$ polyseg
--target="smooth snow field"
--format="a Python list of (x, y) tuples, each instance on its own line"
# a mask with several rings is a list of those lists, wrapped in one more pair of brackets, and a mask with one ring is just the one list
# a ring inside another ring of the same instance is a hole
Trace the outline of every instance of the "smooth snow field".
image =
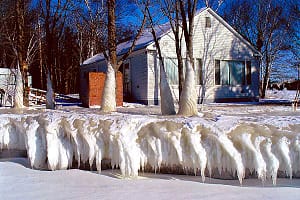
[[(61, 107), (57, 110), (33, 109), (0, 109), (0, 155), (7, 155), (0, 162), (0, 199), (155, 199), (220, 199), (225, 197), (229, 199), (298, 199), (300, 194), (300, 110), (293, 110), (291, 106), (273, 106), (249, 104), (210, 104), (199, 110), (199, 115), (194, 117), (168, 116), (160, 116), (158, 106), (144, 106), (136, 104), (126, 104), (115, 113), (103, 114), (97, 109), (88, 109), (76, 107)], [(10, 153), (18, 150), (26, 153), (28, 158), (6, 158)]]
[(136, 179), (119, 179), (119, 170), (103, 170), (100, 175), (94, 172), (75, 169), (52, 171), (43, 171), (30, 169), (29, 164), (25, 158), (16, 158), (14, 159), (2, 159), (0, 162), (0, 199), (7, 200), (36, 200), (45, 200), (49, 199), (54, 200), (61, 200), (70, 199), (74, 200), (97, 199), (109, 199), (114, 200), (125, 199), (152, 200), (157, 199), (161, 200), (180, 199), (184, 200), (187, 199), (218, 200), (222, 199), (239, 200), (278, 200), (282, 199), (287, 200), (295, 200), (299, 199), (300, 189), (300, 179), (285, 179), (279, 178), (275, 187), (269, 181), (263, 186), (261, 182), (256, 179), (244, 179), (242, 187), (237, 180), (223, 180), (207, 178), (203, 184), (199, 179), (199, 177), (182, 175), (144, 173)]

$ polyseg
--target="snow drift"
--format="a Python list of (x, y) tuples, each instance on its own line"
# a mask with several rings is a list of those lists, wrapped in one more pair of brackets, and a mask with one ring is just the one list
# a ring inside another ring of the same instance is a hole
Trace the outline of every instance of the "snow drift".
[(98, 171), (101, 172), (101, 162), (105, 159), (110, 160), (112, 168), (119, 167), (124, 177), (138, 177), (138, 172), (150, 168), (157, 172), (164, 168), (180, 168), (187, 172), (192, 171), (196, 174), (200, 174), (204, 182), (205, 176), (213, 176), (217, 174), (221, 177), (229, 176), (238, 178), (241, 183), (247, 174), (253, 174), (263, 181), (270, 178), (275, 185), (278, 172), (283, 173), (292, 179), (300, 170), (300, 121), (299, 116), (281, 117), (266, 117), (258, 123), (256, 119), (233, 116), (203, 117), (192, 117), (188, 118), (138, 115), (116, 113), (108, 115), (94, 114), (77, 114), (58, 111), (48, 111), (38, 114), (0, 114), (0, 149), (7, 149), (26, 150), (32, 168), (56, 170), (71, 168), (76, 162), (79, 168), (83, 164), (95, 165)]

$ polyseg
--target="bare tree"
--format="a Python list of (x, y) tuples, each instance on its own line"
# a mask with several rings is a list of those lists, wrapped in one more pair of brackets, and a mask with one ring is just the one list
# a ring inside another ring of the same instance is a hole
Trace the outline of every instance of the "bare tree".
[(161, 111), (162, 115), (171, 115), (176, 114), (174, 103), (170, 86), (167, 80), (166, 72), (164, 64), (161, 50), (159, 41), (156, 34), (154, 22), (152, 16), (148, 7), (146, 8), (148, 16), (150, 22), (151, 32), (152, 33), (156, 48), (158, 54), (160, 70), (160, 84), (159, 82), (160, 88), (160, 98), (161, 104), (160, 102)]
[(198, 0), (186, 0), (188, 1), (179, 0), (180, 12), (182, 19), (182, 29), (183, 29), (187, 53), (186, 73), (185, 78), (183, 89), (180, 97), (178, 114), (183, 115), (198, 115), (197, 106), (197, 97), (195, 79), (195, 71), (194, 62), (193, 49), (194, 19), (196, 11), (197, 5)]
[(261, 54), (261, 70), (262, 76), (261, 97), (264, 98), (269, 81), (274, 62), (279, 59), (281, 59), (280, 52), (290, 50), (291, 46), (290, 44), (293, 33), (294, 20), (291, 17), (290, 12), (292, 1), (288, 0), (283, 1), (269, 0), (261, 0), (250, 2), (245, 0), (233, 1), (232, 4), (228, 4), (230, 8), (226, 8), (224, 16), (225, 20), (232, 24), (234, 28), (244, 35), (257, 49)]
[[(140, 36), (143, 30), (144, 26), (146, 22), (146, 16), (144, 13), (142, 22), (140, 27), (132, 42), (132, 44), (128, 51), (119, 58), (117, 54), (117, 48), (116, 17), (116, 0), (111, 0), (107, 1), (108, 23), (107, 22), (108, 36), (108, 55), (105, 51), (104, 53), (107, 63), (107, 70), (104, 88), (102, 96), (101, 109), (104, 112), (111, 112), (116, 111), (116, 75), (119, 68), (127, 57), (131, 54), (134, 49), (136, 41)], [(142, 12), (145, 13), (147, 12)]]
[[(29, 93), (28, 72), (29, 68), (34, 62), (37, 50), (37, 45), (35, 31), (34, 32), (35, 26), (31, 19), (33, 18), (32, 15), (33, 12), (30, 6), (31, 1), (27, 0), (25, 1), (17, 0), (12, 1), (2, 1), (3, 5), (1, 7), (3, 8), (2, 17), (1, 27), (0, 31), (4, 52), (8, 52), (9, 56), (8, 57), (12, 58), (10, 61), (10, 66), (13, 66), (16, 70), (16, 77), (20, 79), (16, 81), (16, 89), (15, 96), (19, 96), (22, 95), (22, 97), (15, 97), (15, 107), (22, 107), (23, 105), (28, 106), (29, 104)], [(5, 66), (8, 67), (7, 57), (5, 55), (5, 61)]]
[(217, 12), (224, 3), (226, 0), (202, 0), (206, 7), (208, 7), (216, 11)]
[(181, 25), (181, 20), (179, 0), (163, 0), (162, 3), (161, 8), (164, 14), (168, 19), (173, 33), (174, 34), (176, 51), (177, 58), (178, 76), (179, 97), (180, 98), (184, 82), (184, 72), (182, 50), (182, 39), (183, 35)]
[[(44, 22), (45, 38), (45, 63), (46, 71), (50, 74), (46, 76), (49, 76), (52, 84), (47, 84), (47, 89), (48, 93), (53, 90), (58, 89), (60, 81), (62, 80), (62, 76), (64, 76), (59, 69), (58, 63), (59, 64), (57, 56), (58, 51), (59, 41), (63, 33), (65, 25), (66, 19), (71, 2), (70, 0), (64, 1), (59, 1), (55, 2), (51, 0), (40, 1), (41, 14)], [(45, 105), (54, 105), (54, 96), (52, 98), (48, 97), (46, 101), (51, 101)], [(52, 107), (46, 106), (50, 109), (54, 109), (54, 106)]]

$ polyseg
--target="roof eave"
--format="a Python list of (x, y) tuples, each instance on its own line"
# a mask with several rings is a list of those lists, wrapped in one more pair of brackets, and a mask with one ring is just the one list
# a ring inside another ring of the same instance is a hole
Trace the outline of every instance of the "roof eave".
[(222, 23), (223, 25), (235, 35), (244, 43), (254, 52), (260, 55), (261, 57), (261, 53), (248, 41), (237, 31), (230, 25), (220, 16), (216, 13), (210, 8), (207, 8), (203, 10), (206, 10)]

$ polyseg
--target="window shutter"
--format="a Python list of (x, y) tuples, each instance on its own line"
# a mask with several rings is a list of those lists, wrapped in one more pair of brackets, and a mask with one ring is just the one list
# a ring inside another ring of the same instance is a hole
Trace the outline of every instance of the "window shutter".
[(220, 85), (220, 60), (215, 60), (215, 85)]
[(199, 59), (199, 84), (202, 85), (203, 85), (203, 66), (202, 59)]
[(251, 75), (251, 61), (247, 61), (246, 64), (246, 83), (247, 85), (251, 85), (251, 78), (252, 80)]

